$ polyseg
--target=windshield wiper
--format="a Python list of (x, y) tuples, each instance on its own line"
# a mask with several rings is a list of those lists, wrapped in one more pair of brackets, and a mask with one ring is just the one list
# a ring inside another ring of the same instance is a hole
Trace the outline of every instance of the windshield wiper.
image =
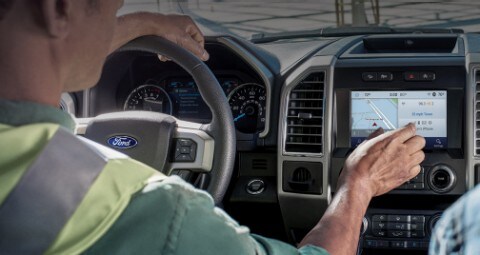
[(287, 32), (273, 33), (261, 33), (252, 35), (250, 41), (254, 43), (266, 43), (279, 40), (303, 38), (324, 37), (340, 37), (360, 35), (390, 34), (407, 34), (416, 33), (420, 34), (424, 33), (426, 34), (437, 33), (460, 34), (465, 32), (461, 29), (427, 28), (401, 28), (379, 27), (342, 27), (338, 28), (325, 28), (313, 30)]

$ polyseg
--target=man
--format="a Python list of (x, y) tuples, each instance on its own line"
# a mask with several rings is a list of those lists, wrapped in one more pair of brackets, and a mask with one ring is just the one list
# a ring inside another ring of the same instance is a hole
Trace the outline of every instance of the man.
[[(209, 58), (203, 47), (203, 36), (190, 19), (182, 16), (170, 16), (142, 13), (116, 18), (116, 12), (123, 2), (119, 0), (0, 0), (0, 138), (4, 146), (0, 155), (0, 254), (23, 254), (36, 253), (59, 254), (254, 254), (335, 254), (355, 254), (361, 222), (371, 198), (385, 193), (417, 175), (424, 157), (422, 150), (425, 140), (415, 134), (415, 126), (410, 124), (394, 132), (383, 134), (382, 129), (376, 132), (350, 155), (341, 174), (337, 191), (332, 203), (321, 220), (301, 243), (299, 249), (284, 243), (248, 233), (248, 228), (239, 226), (221, 210), (214, 207), (211, 197), (203, 191), (199, 191), (175, 177), (165, 178), (152, 169), (122, 155), (68, 133), (65, 128), (72, 128), (74, 122), (57, 108), (62, 91), (84, 90), (97, 82), (107, 54), (133, 38), (149, 34), (163, 36), (187, 48), (204, 60)], [(51, 210), (63, 212), (52, 215)], [(63, 176), (67, 171), (74, 176)]]

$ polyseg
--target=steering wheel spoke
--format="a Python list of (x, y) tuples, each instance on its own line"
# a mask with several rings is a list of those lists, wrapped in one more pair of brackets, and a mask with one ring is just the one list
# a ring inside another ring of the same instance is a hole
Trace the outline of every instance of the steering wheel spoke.
[(177, 127), (175, 131), (169, 158), (169, 164), (167, 165), (166, 174), (170, 175), (172, 172), (180, 170), (189, 170), (193, 172), (198, 172), (203, 173), (212, 171), (215, 145), (214, 139), (202, 129), (202, 124), (177, 120)]

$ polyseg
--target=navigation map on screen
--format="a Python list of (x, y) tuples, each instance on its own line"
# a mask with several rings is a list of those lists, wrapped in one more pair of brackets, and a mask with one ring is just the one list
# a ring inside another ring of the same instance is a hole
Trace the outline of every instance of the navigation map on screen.
[(447, 91), (351, 91), (351, 146), (355, 147), (366, 139), (370, 133), (381, 127), (386, 131), (393, 130), (412, 122), (416, 123), (417, 134), (426, 138), (426, 148), (435, 149), (447, 148)]

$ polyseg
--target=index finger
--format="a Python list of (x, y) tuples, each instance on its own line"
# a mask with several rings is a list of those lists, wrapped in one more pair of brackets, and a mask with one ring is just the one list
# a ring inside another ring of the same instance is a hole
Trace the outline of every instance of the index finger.
[(187, 49), (196, 55), (202, 60), (205, 61), (209, 59), (209, 55), (203, 47), (201, 47), (201, 45), (191, 37), (188, 35), (182, 39), (182, 40), (180, 45), (185, 48)]
[(415, 136), (416, 130), (415, 125), (412, 123), (410, 123), (405, 126), (392, 132), (392, 136), (393, 136), (403, 143), (404, 142)]
[(194, 40), (200, 44), (202, 48), (204, 47), (204, 43), (205, 43), (204, 37), (201, 31), (196, 24), (192, 22), (187, 28), (187, 33), (191, 35)]
[(205, 46), (205, 42), (203, 34), (201, 32), (195, 24), (193, 25), (197, 28), (196, 29), (190, 32), (190, 35), (194, 41), (195, 41), (199, 44), (202, 51), (201, 55), (200, 53), (200, 58), (204, 61), (208, 60), (209, 59), (209, 55), (204, 46)]
[(370, 140), (383, 134), (384, 134), (384, 129), (381, 127), (377, 129), (373, 132), (367, 137), (367, 140)]

